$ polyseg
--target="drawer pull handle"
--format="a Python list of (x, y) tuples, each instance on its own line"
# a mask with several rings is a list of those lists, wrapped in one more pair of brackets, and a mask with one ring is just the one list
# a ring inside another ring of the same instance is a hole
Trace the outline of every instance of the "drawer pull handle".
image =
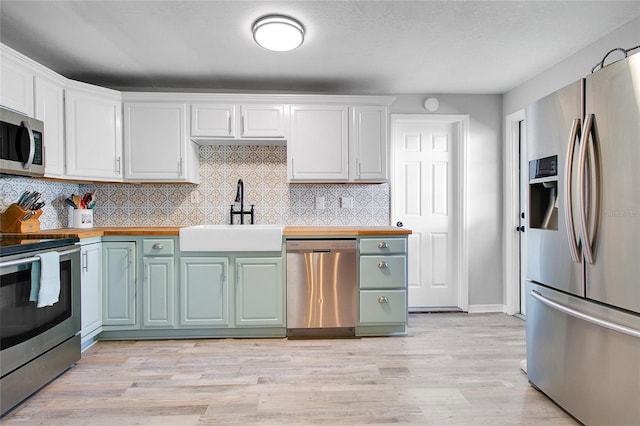
[(387, 296), (381, 296), (378, 298), (378, 302), (382, 304), (384, 303), (388, 303), (389, 301), (389, 300)]
[(385, 241), (378, 243), (378, 248), (381, 249), (387, 249), (388, 247), (388, 246), (387, 242), (383, 242)]
[(387, 268), (388, 266), (388, 264), (386, 262), (382, 261), (378, 263), (378, 268), (383, 269), (383, 268)]
[(159, 243), (155, 243), (152, 247), (154, 249), (162, 250), (163, 249), (163, 245)]

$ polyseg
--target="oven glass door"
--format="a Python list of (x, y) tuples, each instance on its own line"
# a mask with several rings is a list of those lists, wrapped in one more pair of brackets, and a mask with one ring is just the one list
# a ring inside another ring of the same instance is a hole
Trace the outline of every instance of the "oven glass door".
[(3, 268), (0, 286), (0, 349), (4, 350), (19, 344), (52, 328), (71, 317), (72, 313), (72, 260), (61, 258), (60, 269), (60, 291), (59, 300), (55, 305), (37, 308), (37, 302), (29, 300), (31, 291), (31, 275), (32, 263)]

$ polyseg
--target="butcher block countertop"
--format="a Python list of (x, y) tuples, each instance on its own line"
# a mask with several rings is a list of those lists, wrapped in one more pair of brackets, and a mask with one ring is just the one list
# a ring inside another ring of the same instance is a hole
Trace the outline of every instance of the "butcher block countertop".
[(81, 239), (87, 238), (107, 236), (178, 236), (180, 227), (96, 227), (92, 228), (66, 228), (46, 230), (42, 230), (36, 233), (32, 233), (29, 235), (37, 235), (43, 238), (68, 237), (77, 237)]
[(389, 226), (288, 226), (284, 228), (283, 235), (287, 237), (310, 236), (314, 237), (333, 236), (370, 236), (407, 235), (413, 233), (408, 229)]
[[(178, 236), (181, 227), (96, 227), (87, 229), (77, 228), (69, 228), (45, 230), (29, 235), (38, 235), (44, 238), (67, 237), (77, 237), (81, 239), (106, 236)], [(283, 237), (302, 237), (306, 236), (310, 237), (339, 236), (391, 236), (395, 235), (400, 236), (411, 234), (412, 230), (388, 226), (285, 226), (283, 232)]]

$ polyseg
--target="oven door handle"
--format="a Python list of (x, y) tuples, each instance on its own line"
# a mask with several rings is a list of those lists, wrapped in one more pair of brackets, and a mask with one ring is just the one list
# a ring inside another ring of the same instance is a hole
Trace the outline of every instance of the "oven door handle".
[[(41, 260), (36, 255), (32, 257), (28, 257), (0, 263), (0, 267), (6, 267), (25, 264), (31, 263)], [(60, 257), (61, 256), (73, 253), (80, 251), (80, 247), (75, 248), (59, 252)]]

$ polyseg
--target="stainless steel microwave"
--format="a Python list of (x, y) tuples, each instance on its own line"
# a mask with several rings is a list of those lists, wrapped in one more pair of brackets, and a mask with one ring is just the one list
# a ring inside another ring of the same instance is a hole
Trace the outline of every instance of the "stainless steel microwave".
[(4, 108), (0, 108), (0, 173), (4, 173), (37, 177), (44, 176), (43, 122)]

